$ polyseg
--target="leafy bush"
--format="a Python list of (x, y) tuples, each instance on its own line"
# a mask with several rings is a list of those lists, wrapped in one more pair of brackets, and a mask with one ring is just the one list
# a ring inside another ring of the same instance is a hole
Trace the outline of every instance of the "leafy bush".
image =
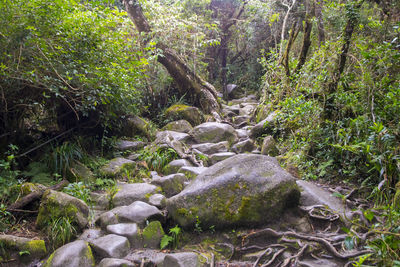
[[(57, 116), (59, 126), (69, 128), (84, 118), (92, 117), (104, 125), (111, 119), (119, 114), (136, 111), (141, 99), (136, 88), (143, 76), (142, 67), (147, 64), (143, 53), (136, 50), (136, 38), (132, 33), (132, 24), (123, 12), (107, 7), (95, 6), (72, 0), (51, 1), (47, 0), (13, 1), (0, 1), (0, 33), (0, 84), (4, 102), (0, 106), (0, 128), (5, 132), (16, 130), (22, 125), (26, 128), (35, 127), (42, 130), (45, 125), (43, 119), (54, 120)], [(21, 124), (27, 118), (38, 123)]]

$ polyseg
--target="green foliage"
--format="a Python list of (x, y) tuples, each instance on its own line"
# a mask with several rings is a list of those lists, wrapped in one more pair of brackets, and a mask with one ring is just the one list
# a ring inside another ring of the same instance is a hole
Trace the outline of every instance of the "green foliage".
[(70, 169), (74, 161), (82, 159), (83, 155), (83, 151), (82, 150), (77, 143), (65, 142), (59, 146), (54, 148), (49, 158), (49, 167), (54, 171), (52, 172), (60, 174), (64, 177), (66, 176), (66, 172)]
[(10, 212), (7, 211), (7, 208), (5, 204), (1, 203), (0, 204), (0, 231), (4, 231), (8, 229), (15, 224), (15, 219)]
[(0, 203), (5, 202), (8, 198), (10, 194), (13, 187), (21, 182), (17, 180), (20, 172), (17, 168), (17, 164), (15, 160), (15, 155), (18, 151), (18, 147), (14, 145), (10, 144), (8, 152), (7, 151), (5, 155), (5, 159), (0, 159)]
[[(136, 41), (132, 33), (132, 24), (123, 12), (100, 5), (85, 5), (85, 1), (64, 0), (60, 1), (38, 0), (28, 2), (7, 0), (0, 2), (1, 13), (0, 18), (0, 85), (3, 91), (3, 99), (8, 105), (1, 105), (0, 112), (4, 116), (2, 123), (10, 128), (5, 130), (14, 130), (24, 118), (34, 119), (45, 116), (52, 118), (56, 113), (64, 111), (69, 114), (67, 120), (91, 116), (96, 112), (104, 119), (100, 122), (105, 124), (118, 114), (135, 111), (141, 99), (137, 90), (138, 79), (143, 77), (142, 69), (147, 63), (143, 53), (136, 50)], [(63, 113), (58, 115), (68, 115)]]
[(162, 249), (167, 248), (165, 247), (170, 246), (174, 249), (177, 249), (179, 245), (179, 240), (181, 232), (181, 228), (177, 225), (174, 227), (169, 229), (169, 234), (171, 235), (164, 235), (161, 240), (160, 247)]
[(164, 147), (152, 147), (142, 150), (140, 153), (139, 159), (144, 161), (146, 162), (149, 169), (162, 173), (164, 167), (170, 162), (178, 158), (178, 156), (176, 152), (172, 148)]
[(71, 219), (67, 217), (61, 217), (57, 218), (52, 218), (49, 223), (49, 225), (44, 229), (47, 234), (52, 250), (54, 250), (63, 245), (68, 243), (69, 242), (76, 236), (77, 232), (75, 227), (72, 223)]
[(91, 190), (82, 182), (75, 182), (77, 183), (73, 183), (67, 184), (69, 185), (64, 188), (63, 187), (63, 192), (80, 199), (82, 200), (89, 205), (91, 205), (91, 201), (90, 194)]

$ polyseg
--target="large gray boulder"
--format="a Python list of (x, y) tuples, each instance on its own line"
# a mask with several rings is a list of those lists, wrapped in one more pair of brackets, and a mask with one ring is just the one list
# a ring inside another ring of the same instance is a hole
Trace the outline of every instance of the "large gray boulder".
[(79, 199), (71, 196), (65, 193), (52, 190), (49, 189), (43, 194), (38, 214), (36, 221), (36, 226), (40, 229), (44, 228), (51, 224), (51, 220), (54, 220), (63, 217), (68, 217), (72, 223), (79, 231), (84, 228), (88, 222), (89, 208), (86, 203)]
[(95, 261), (93, 256), (92, 251), (88, 243), (82, 240), (78, 240), (67, 244), (59, 248), (51, 255), (43, 266), (46, 267), (73, 267), (77, 266), (82, 267), (91, 267), (95, 265)]
[(119, 190), (115, 195), (112, 200), (112, 204), (116, 207), (121, 206), (126, 206), (131, 204), (136, 201), (147, 201), (149, 197), (153, 194), (157, 193), (157, 186), (152, 185), (145, 183), (134, 183), (132, 184), (120, 184), (118, 187)]
[(184, 227), (191, 227), (196, 222), (196, 215), (203, 225), (219, 228), (227, 226), (240, 226), (259, 225), (279, 218), (286, 208), (297, 205), (300, 197), (300, 192), (294, 177), (280, 167), (276, 159), (268, 156), (249, 154), (241, 154), (222, 161), (210, 167), (202, 173), (180, 193), (167, 200), (167, 208), (170, 216), (178, 223)]
[(197, 143), (215, 143), (223, 141), (227, 141), (230, 143), (235, 143), (238, 138), (235, 129), (231, 125), (215, 122), (209, 122), (198, 125), (191, 132), (191, 134)]

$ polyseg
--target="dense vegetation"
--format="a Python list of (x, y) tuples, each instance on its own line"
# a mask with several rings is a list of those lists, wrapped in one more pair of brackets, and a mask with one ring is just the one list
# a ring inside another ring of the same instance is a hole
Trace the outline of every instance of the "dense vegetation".
[[(164, 53), (156, 44), (162, 42), (174, 49), (193, 71), (214, 85), (222, 94), (229, 83), (237, 83), (244, 92), (256, 94), (261, 100), (255, 120), (262, 118), (261, 114), (276, 111), (278, 123), (273, 125), (273, 135), (278, 140), (282, 164), (297, 170), (304, 179), (319, 179), (325, 182), (353, 184), (364, 189), (368, 198), (389, 219), (374, 226), (382, 237), (370, 246), (376, 250), (375, 261), (387, 266), (399, 263), (400, 169), (400, 7), (399, 1), (373, 0), (322, 1), (270, 0), (230, 0), (140, 1), (153, 32), (139, 34), (119, 1), (34, 0), (29, 2), (2, 0), (0, 4), (0, 74), (0, 219), (9, 218), (0, 223), (0, 228), (7, 227), (11, 219), (5, 207), (13, 201), (13, 186), (29, 181), (53, 184), (66, 174), (73, 161), (78, 160), (94, 170), (104, 162), (116, 136), (121, 135), (121, 121), (131, 115), (139, 115), (149, 118), (159, 126), (165, 124), (164, 110), (174, 103), (197, 104), (190, 94), (183, 94), (168, 73), (156, 60)], [(143, 150), (143, 159), (156, 169), (162, 167), (165, 158), (173, 158), (169, 152), (154, 153)], [(114, 182), (99, 178), (92, 188), (107, 187), (111, 190)], [(82, 192), (83, 188), (78, 186), (73, 192)]]

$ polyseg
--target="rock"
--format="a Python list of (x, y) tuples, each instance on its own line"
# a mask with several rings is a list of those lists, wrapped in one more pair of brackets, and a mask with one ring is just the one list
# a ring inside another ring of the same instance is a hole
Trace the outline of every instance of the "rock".
[(215, 122), (208, 122), (199, 125), (194, 128), (191, 132), (191, 134), (194, 138), (196, 142), (201, 143), (215, 143), (223, 141), (228, 141), (229, 143), (233, 143), (237, 141), (237, 137), (236, 132), (234, 128), (228, 124), (219, 123)]
[(146, 144), (145, 142), (139, 141), (133, 141), (121, 140), (117, 142), (117, 146), (116, 148), (121, 151), (125, 151), (127, 150), (136, 151), (142, 149)]
[(250, 117), (253, 112), (255, 108), (255, 105), (251, 104), (248, 104), (242, 107), (241, 108), (239, 114), (242, 117), (246, 117), (250, 118)]
[(102, 210), (108, 210), (111, 203), (110, 202), (109, 195), (105, 192), (100, 193), (94, 192), (90, 192), (90, 198), (93, 203), (93, 209)]
[[(46, 256), (47, 252), (44, 240), (37, 240), (15, 236), (9, 235), (0, 234), (0, 265), (2, 265), (2, 262), (7, 260), (14, 259), (18, 262), (21, 263), (21, 262), (26, 263), (41, 259)], [(23, 254), (19, 254), (19, 252), (28, 252)]]
[(203, 122), (204, 121), (204, 117), (200, 110), (198, 108), (185, 105), (181, 105), (177, 104), (170, 107), (165, 111), (165, 115), (167, 119), (176, 120), (183, 119), (187, 121), (192, 125), (197, 125)]
[(246, 115), (244, 116), (238, 116), (233, 118), (233, 123), (236, 125), (241, 125), (243, 123), (248, 123), (250, 119), (250, 116)]
[(227, 152), (229, 148), (229, 142), (225, 141), (221, 141), (223, 142), (215, 143), (205, 143), (192, 145), (192, 148), (197, 150), (203, 153), (208, 155), (222, 152)]
[(273, 137), (271, 136), (266, 136), (263, 141), (262, 147), (261, 150), (261, 154), (266, 155), (272, 156), (276, 156), (279, 155), (279, 151), (276, 146), (276, 143)]
[(79, 231), (84, 228), (85, 228), (88, 222), (89, 209), (86, 203), (79, 199), (71, 196), (65, 193), (60, 192), (49, 189), (43, 194), (38, 214), (36, 221), (36, 226), (40, 229), (44, 228), (51, 224), (51, 220), (54, 220), (61, 217), (68, 217), (71, 221), (71, 222), (77, 229)]
[(254, 142), (250, 139), (246, 139), (246, 140), (239, 142), (232, 146), (232, 151), (239, 154), (241, 153), (250, 152), (254, 149)]
[(52, 254), (43, 266), (44, 267), (71, 267), (75, 266), (84, 267), (91, 267), (95, 265), (95, 261), (93, 256), (92, 251), (88, 243), (82, 240), (78, 240), (67, 244), (59, 248)]
[(131, 247), (135, 247), (140, 243), (140, 239), (138, 229), (138, 227), (136, 223), (121, 223), (119, 224), (109, 225), (105, 228), (108, 233), (122, 236), (126, 237), (129, 240)]
[(209, 168), (206, 167), (181, 167), (178, 172), (184, 174), (187, 178), (191, 180), (195, 178), (200, 174)]
[(191, 138), (189, 134), (185, 133), (178, 132), (172, 131), (161, 131), (156, 134), (156, 139), (154, 142), (154, 144), (168, 144), (173, 141), (186, 142), (188, 142), (190, 139)]
[(125, 237), (113, 234), (107, 235), (94, 240), (90, 243), (92, 247), (95, 254), (99, 256), (99, 258), (121, 258), (125, 257), (128, 253), (130, 249), (130, 245), (128, 239)]
[(96, 222), (98, 224), (105, 229), (107, 225), (121, 223), (136, 223), (140, 226), (144, 225), (145, 221), (158, 220), (163, 220), (164, 216), (159, 209), (144, 202), (140, 201), (136, 201), (128, 206), (120, 206), (102, 214)]
[(181, 252), (183, 253), (168, 254), (164, 259), (164, 267), (200, 267), (200, 263), (197, 254), (192, 252)]
[(194, 226), (196, 215), (204, 226), (214, 226), (219, 229), (228, 226), (246, 226), (263, 224), (279, 218), (286, 208), (297, 205), (300, 195), (295, 178), (280, 167), (276, 159), (267, 156), (250, 154), (240, 154), (215, 164), (202, 173), (179, 194), (167, 199), (167, 208), (170, 216), (183, 227)]
[(256, 138), (271, 131), (274, 124), (276, 120), (278, 114), (279, 113), (275, 111), (268, 115), (269, 116), (265, 119), (256, 124), (251, 130), (250, 132), (250, 136), (253, 138)]
[(301, 191), (300, 204), (302, 206), (306, 206), (321, 205), (326, 206), (330, 209), (336, 213), (340, 214), (344, 214), (345, 210), (345, 206), (343, 204), (342, 200), (332, 195), (332, 193), (310, 182), (301, 180), (297, 180), (296, 183), (300, 187)]
[(248, 130), (240, 129), (236, 129), (237, 137), (238, 135), (239, 140), (241, 140), (241, 141), (246, 139), (249, 138), (249, 132)]
[(88, 242), (90, 242), (94, 240), (103, 236), (104, 234), (102, 230), (100, 229), (86, 229), (78, 238), (78, 240), (82, 240)]
[(154, 250), (150, 249), (140, 250), (137, 249), (132, 251), (124, 258), (129, 261), (133, 262), (139, 266), (144, 262), (144, 266), (163, 266), (163, 262), (166, 255), (166, 253), (161, 252), (158, 250)]
[(187, 179), (185, 175), (181, 173), (176, 173), (178, 174), (173, 174), (155, 179), (153, 179), (151, 183), (161, 187), (163, 191), (167, 197), (170, 197), (177, 194), (183, 190), (184, 184), (184, 183)]
[(91, 170), (80, 162), (76, 161), (72, 165), (70, 169), (69, 169), (67, 173), (67, 177), (68, 181), (73, 182), (79, 182), (83, 181), (88, 182), (92, 182), (96, 179), (95, 176)]
[(184, 133), (189, 133), (193, 128), (191, 124), (188, 121), (184, 120), (177, 120), (179, 121), (174, 121), (169, 123), (163, 127), (163, 131), (164, 130), (179, 132)]
[(160, 194), (154, 194), (149, 198), (148, 203), (153, 206), (157, 206), (156, 207), (161, 209), (165, 208), (166, 204), (166, 197), (164, 195)]
[(228, 96), (233, 97), (235, 90), (239, 88), (238, 87), (236, 84), (227, 84), (226, 87), (226, 92)]
[(31, 193), (36, 192), (44, 192), (47, 188), (47, 187), (41, 184), (31, 183), (26, 182), (28, 183), (23, 183), (20, 188), (20, 194), (21, 192), (22, 196), (25, 196)]
[(231, 157), (236, 155), (236, 153), (232, 152), (223, 152), (221, 153), (217, 153), (210, 156), (211, 165), (212, 164), (216, 164), (216, 163)]
[(156, 186), (145, 183), (136, 183), (132, 184), (120, 184), (118, 187), (119, 190), (115, 195), (112, 200), (114, 207), (122, 206), (126, 206), (131, 204), (136, 201), (147, 201), (149, 197), (153, 194), (157, 193), (158, 191)]
[(137, 135), (141, 135), (145, 136), (150, 139), (153, 134), (151, 130), (150, 123), (145, 119), (135, 115), (128, 118), (124, 121), (124, 125), (123, 134), (127, 137), (134, 137)]
[(120, 175), (121, 175), (124, 170), (134, 170), (135, 166), (136, 166), (135, 162), (125, 158), (117, 157), (119, 158), (115, 158), (110, 161), (100, 169), (101, 176), (102, 175), (107, 176), (107, 177), (116, 178)]
[(168, 175), (171, 174), (177, 173), (181, 167), (188, 166), (193, 167), (193, 164), (188, 161), (189, 160), (183, 159), (172, 160), (168, 165), (167, 164), (164, 168), (164, 173)]
[(143, 247), (148, 248), (158, 248), (160, 247), (160, 243), (162, 238), (165, 234), (161, 224), (159, 221), (152, 221), (143, 229), (142, 233), (142, 237)]
[(228, 115), (230, 113), (234, 114), (231, 117), (239, 115), (240, 110), (240, 106), (238, 104), (236, 105), (222, 105), (223, 109), (223, 113), (226, 115)]
[(135, 267), (135, 265), (130, 261), (122, 259), (109, 258), (105, 258), (101, 260), (98, 266), (99, 267)]

